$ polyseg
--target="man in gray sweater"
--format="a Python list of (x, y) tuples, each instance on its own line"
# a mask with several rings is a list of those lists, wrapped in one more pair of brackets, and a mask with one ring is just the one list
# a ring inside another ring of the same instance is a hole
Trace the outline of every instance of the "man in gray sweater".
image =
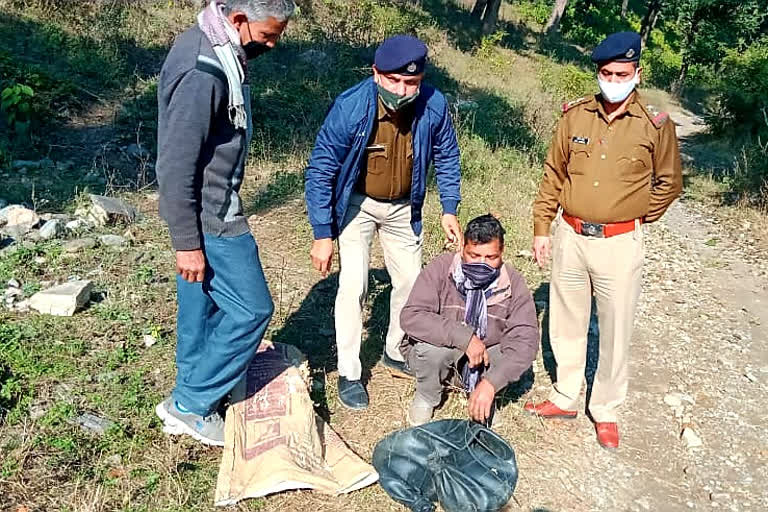
[(205, 444), (224, 446), (224, 423), (217, 410), (220, 401), (242, 378), (265, 332), (273, 311), (273, 305), (261, 266), (256, 245), (242, 210), (239, 194), (252, 130), (247, 60), (274, 48), (295, 8), (293, 0), (213, 0), (198, 16), (196, 24), (177, 38), (162, 68), (158, 82), (158, 144), (157, 175), (160, 191), (159, 210), (168, 225), (176, 257), (178, 313), (177, 319), (176, 384), (173, 394), (157, 406), (156, 411), (164, 423), (163, 431), (170, 434), (187, 434)]
[(422, 270), (401, 313), (401, 324), (407, 336), (402, 340), (401, 351), (417, 379), (415, 395), (408, 412), (408, 422), (414, 426), (428, 422), (441, 399), (442, 387), (452, 368), (466, 368), (462, 373), (464, 387), (469, 391), (468, 415), (475, 420), (482, 423), (490, 419), (496, 393), (519, 378), (532, 364), (538, 348), (539, 333), (534, 301), (523, 277), (509, 265), (503, 264), (504, 231), (499, 221), (490, 214), (472, 219), (466, 226), (462, 252), (440, 255)]

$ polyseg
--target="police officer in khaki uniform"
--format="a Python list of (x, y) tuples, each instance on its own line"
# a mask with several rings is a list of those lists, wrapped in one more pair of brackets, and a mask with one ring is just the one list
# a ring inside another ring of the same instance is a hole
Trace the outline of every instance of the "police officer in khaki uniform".
[(534, 206), (534, 255), (540, 266), (545, 265), (550, 255), (550, 224), (555, 220), (550, 293), (549, 334), (557, 366), (557, 380), (547, 401), (526, 404), (525, 411), (547, 418), (575, 418), (585, 375), (587, 336), (593, 293), (596, 300), (599, 325), (599, 356), (597, 370), (587, 408), (594, 422), (598, 441), (605, 448), (618, 448), (617, 408), (626, 398), (628, 378), (628, 351), (637, 301), (640, 292), (644, 247), (642, 224), (657, 221), (682, 190), (681, 164), (675, 128), (666, 113), (659, 113), (645, 104), (636, 90), (643, 69), (639, 67), (641, 45), (640, 36), (632, 31), (611, 34), (594, 49), (592, 59), (596, 64), (600, 94), (566, 103), (544, 166), (544, 174)]

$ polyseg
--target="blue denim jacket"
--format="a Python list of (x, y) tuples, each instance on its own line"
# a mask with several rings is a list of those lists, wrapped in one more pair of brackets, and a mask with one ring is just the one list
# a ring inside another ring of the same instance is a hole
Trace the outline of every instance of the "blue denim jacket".
[[(365, 150), (374, 127), (377, 109), (377, 86), (371, 77), (340, 94), (331, 106), (318, 136), (305, 173), (305, 199), (315, 239), (336, 238), (343, 227), (342, 223), (365, 157)], [(413, 165), (411, 195), (411, 224), (416, 235), (422, 232), (421, 212), (426, 194), (428, 168), (434, 160), (440, 199), (444, 213), (455, 214), (460, 200), (460, 171), (458, 143), (446, 100), (442, 93), (426, 83), (422, 83), (419, 96), (414, 104), (415, 112), (412, 130), (413, 136)]]

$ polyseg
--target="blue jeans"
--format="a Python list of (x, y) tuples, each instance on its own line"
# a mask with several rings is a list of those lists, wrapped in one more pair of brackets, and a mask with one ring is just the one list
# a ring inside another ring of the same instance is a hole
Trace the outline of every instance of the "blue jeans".
[(274, 308), (259, 259), (257, 246), (251, 233), (235, 237), (220, 237), (204, 234), (204, 250), (206, 261), (206, 271), (203, 283), (189, 283), (177, 275), (177, 296), (178, 300), (176, 361), (177, 375), (173, 397), (186, 408), (198, 415), (208, 415), (216, 409), (219, 402), (242, 378), (258, 347), (269, 323)]

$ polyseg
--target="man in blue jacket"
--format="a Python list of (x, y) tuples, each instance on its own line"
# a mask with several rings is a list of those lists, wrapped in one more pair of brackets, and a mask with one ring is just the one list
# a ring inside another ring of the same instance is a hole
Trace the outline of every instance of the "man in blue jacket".
[(324, 275), (330, 271), (334, 248), (333, 240), (338, 239), (340, 262), (339, 287), (334, 308), (339, 378), (339, 402), (350, 409), (365, 409), (370, 399), (361, 381), (360, 351), (362, 332), (362, 309), (367, 292), (370, 251), (374, 235), (378, 232), (392, 284), (389, 326), (382, 363), (394, 372), (412, 376), (398, 349), (404, 334), (399, 322), (400, 312), (421, 269), (422, 259), (422, 211), (426, 190), (428, 168), (434, 160), (443, 213), (441, 225), (450, 242), (461, 243), (462, 232), (456, 216), (460, 195), (460, 173), (458, 144), (445, 96), (423, 81), (427, 52), (425, 44), (413, 36), (398, 35), (384, 41), (376, 52), (372, 78), (368, 78), (340, 95), (334, 102), (318, 135), (305, 176), (306, 203), (315, 239), (310, 254), (314, 267)]

